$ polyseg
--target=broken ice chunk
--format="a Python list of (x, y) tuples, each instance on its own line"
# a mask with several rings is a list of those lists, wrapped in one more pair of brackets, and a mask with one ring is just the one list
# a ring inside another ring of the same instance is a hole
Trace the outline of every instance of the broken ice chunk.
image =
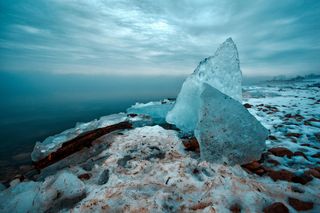
[(106, 116), (101, 117), (99, 120), (96, 119), (90, 122), (84, 123), (77, 123), (75, 127), (64, 131), (56, 135), (48, 137), (42, 142), (37, 142), (31, 154), (31, 159), (35, 162), (40, 160), (44, 158), (53, 152), (58, 150), (62, 145), (64, 143), (70, 140), (75, 138), (81, 134), (92, 130), (112, 125), (128, 120), (126, 113), (119, 113), (117, 114), (113, 114)]
[(136, 104), (127, 109), (127, 113), (130, 114), (139, 114), (146, 115), (150, 116), (155, 124), (160, 124), (165, 122), (165, 119), (167, 114), (173, 107), (174, 102), (166, 99), (165, 100), (156, 102), (151, 102), (144, 104), (140, 103), (136, 103)]
[(204, 90), (201, 95), (199, 118), (195, 131), (195, 135), (199, 143), (200, 147), (201, 159), (210, 162), (214, 162), (221, 163), (225, 162), (229, 164), (244, 164), (259, 159), (262, 152), (265, 148), (265, 141), (268, 135), (267, 129), (261, 125), (259, 121), (252, 115), (248, 111), (242, 104), (207, 84), (204, 84)]
[(236, 46), (231, 38), (228, 38), (217, 50), (214, 55), (201, 61), (197, 68), (195, 70), (193, 74), (186, 79), (177, 98), (176, 103), (171, 111), (170, 110), (165, 120), (169, 123), (174, 124), (184, 132), (192, 134), (198, 120), (198, 112), (200, 100), (200, 95), (203, 90), (203, 83), (206, 83), (217, 89), (227, 95), (240, 102), (242, 99), (242, 74), (240, 68), (238, 52)]

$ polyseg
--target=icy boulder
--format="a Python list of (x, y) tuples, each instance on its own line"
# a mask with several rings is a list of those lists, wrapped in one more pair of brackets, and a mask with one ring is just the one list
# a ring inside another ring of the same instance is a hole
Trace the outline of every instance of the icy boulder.
[(198, 111), (200, 104), (200, 95), (203, 90), (203, 84), (206, 83), (217, 89), (227, 95), (240, 102), (242, 101), (242, 74), (240, 69), (238, 52), (236, 46), (231, 38), (228, 38), (217, 50), (214, 55), (201, 61), (200, 63), (193, 73), (185, 81), (177, 98), (176, 104), (173, 108), (167, 115), (166, 120), (167, 122), (175, 125), (186, 133), (192, 133), (198, 120)]
[(222, 163), (225, 162), (229, 164), (244, 164), (259, 159), (262, 152), (265, 148), (265, 141), (268, 135), (267, 129), (261, 125), (259, 121), (254, 116), (250, 114), (244, 106), (237, 101), (207, 84), (204, 84), (204, 90), (200, 97), (200, 104), (199, 121), (197, 124), (195, 131), (195, 135), (199, 143), (200, 147), (201, 159), (210, 162)]

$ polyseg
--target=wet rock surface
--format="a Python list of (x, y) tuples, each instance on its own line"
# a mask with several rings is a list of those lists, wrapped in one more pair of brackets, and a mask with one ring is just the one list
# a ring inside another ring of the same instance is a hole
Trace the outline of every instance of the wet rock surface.
[(274, 203), (269, 206), (264, 208), (263, 211), (265, 213), (289, 213), (289, 210), (283, 203), (277, 202), (275, 203)]

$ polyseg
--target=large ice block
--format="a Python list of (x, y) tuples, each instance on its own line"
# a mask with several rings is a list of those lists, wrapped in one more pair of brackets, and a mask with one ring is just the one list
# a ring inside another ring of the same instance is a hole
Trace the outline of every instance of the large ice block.
[(203, 83), (206, 83), (217, 89), (223, 93), (231, 97), (240, 102), (242, 101), (242, 74), (240, 69), (239, 58), (237, 48), (232, 39), (228, 38), (217, 50), (214, 55), (201, 61), (200, 63), (193, 73), (185, 81), (177, 98), (176, 104), (171, 111), (167, 114), (166, 121), (169, 123), (174, 124), (184, 132), (192, 134), (198, 120), (198, 112), (200, 101), (200, 95), (203, 90)]
[(248, 111), (242, 104), (207, 84), (204, 84), (204, 90), (200, 97), (199, 121), (197, 124), (195, 131), (195, 135), (199, 143), (200, 147), (201, 159), (210, 162), (233, 164), (244, 164), (259, 159), (262, 152), (265, 148), (265, 141), (268, 135), (267, 129), (261, 125), (259, 121), (252, 115)]

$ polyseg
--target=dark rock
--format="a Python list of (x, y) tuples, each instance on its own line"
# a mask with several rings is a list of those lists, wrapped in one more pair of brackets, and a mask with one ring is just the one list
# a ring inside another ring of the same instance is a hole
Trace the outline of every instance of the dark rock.
[(91, 174), (87, 173), (85, 173), (78, 176), (78, 178), (82, 180), (87, 180), (91, 178)]
[(319, 167), (315, 167), (312, 169), (318, 170), (316, 171), (320, 172), (320, 166)]
[(243, 106), (246, 108), (252, 108), (252, 105), (248, 103), (245, 103)]
[(236, 203), (230, 206), (230, 211), (233, 213), (241, 213), (241, 206), (238, 204)]
[(147, 148), (151, 149), (150, 150), (150, 153), (144, 158), (145, 160), (156, 159), (164, 159), (165, 157), (165, 152), (164, 152), (159, 148), (155, 146), (151, 146)]
[(159, 126), (163, 127), (165, 129), (169, 130), (173, 130), (180, 131), (180, 129), (175, 126), (175, 125), (167, 123), (160, 123)]
[(305, 118), (299, 114), (291, 115), (293, 114), (287, 114), (286, 113), (285, 118), (290, 119), (290, 118), (294, 119), (299, 122), (300, 122)]
[(266, 172), (265, 170), (261, 168), (261, 169), (256, 170), (255, 173), (256, 174), (260, 176), (264, 175)]
[(287, 133), (286, 136), (289, 137), (294, 137), (299, 138), (303, 135), (300, 133)]
[(311, 181), (313, 179), (310, 175), (304, 174), (299, 176), (295, 175), (296, 176), (292, 177), (291, 181), (296, 183), (300, 183), (300, 184), (304, 185)]
[(296, 186), (291, 186), (291, 190), (294, 192), (299, 193), (304, 193), (304, 190)]
[(289, 204), (295, 209), (298, 211), (302, 211), (309, 210), (313, 208), (313, 202), (309, 202), (303, 201), (290, 197), (288, 199)]
[(268, 138), (269, 140), (273, 140), (274, 141), (278, 139), (274, 136), (272, 135), (271, 135), (270, 134)]
[(127, 116), (132, 118), (137, 116), (137, 114), (133, 113), (129, 113), (131, 114), (127, 114)]
[(273, 159), (268, 159), (267, 162), (272, 164), (276, 166), (280, 164), (279, 162)]
[(320, 158), (320, 153), (318, 153), (313, 155), (310, 157), (316, 158)]
[(109, 170), (107, 169), (103, 171), (100, 175), (98, 180), (98, 184), (101, 185), (106, 184), (108, 182), (109, 178)]
[(125, 156), (117, 161), (117, 164), (122, 167), (126, 167), (128, 161), (132, 160), (133, 158), (133, 157), (129, 155), (125, 155)]
[(255, 161), (252, 162), (247, 164), (242, 165), (242, 167), (247, 169), (252, 172), (259, 169), (260, 167), (261, 169), (261, 164), (259, 162)]
[(269, 206), (264, 208), (263, 211), (265, 213), (289, 213), (289, 212), (288, 208), (282, 203), (280, 202), (276, 202), (274, 203)]
[(305, 158), (307, 160), (308, 160), (307, 156), (302, 152), (301, 151), (297, 151), (293, 153), (293, 156), (301, 156)]
[(275, 181), (280, 180), (284, 180), (290, 182), (294, 176), (295, 175), (291, 172), (286, 170), (275, 171), (271, 169), (267, 172), (267, 175), (273, 179)]
[(184, 139), (182, 139), (182, 142), (186, 150), (189, 151), (200, 152), (200, 149), (199, 144), (196, 138), (194, 137), (190, 138)]
[(289, 158), (293, 156), (293, 152), (286, 148), (282, 147), (274, 147), (276, 148), (272, 148), (267, 151), (271, 152), (273, 155), (281, 157), (285, 156), (289, 157)]
[(261, 162), (255, 161), (252, 162), (248, 164), (242, 165), (241, 165), (245, 170), (249, 172), (254, 173), (260, 176), (264, 175), (266, 172), (267, 168), (266, 168), (259, 163)]
[(311, 175), (316, 178), (320, 179), (320, 172), (318, 170), (314, 169), (310, 169), (304, 173), (306, 174), (304, 175)]

